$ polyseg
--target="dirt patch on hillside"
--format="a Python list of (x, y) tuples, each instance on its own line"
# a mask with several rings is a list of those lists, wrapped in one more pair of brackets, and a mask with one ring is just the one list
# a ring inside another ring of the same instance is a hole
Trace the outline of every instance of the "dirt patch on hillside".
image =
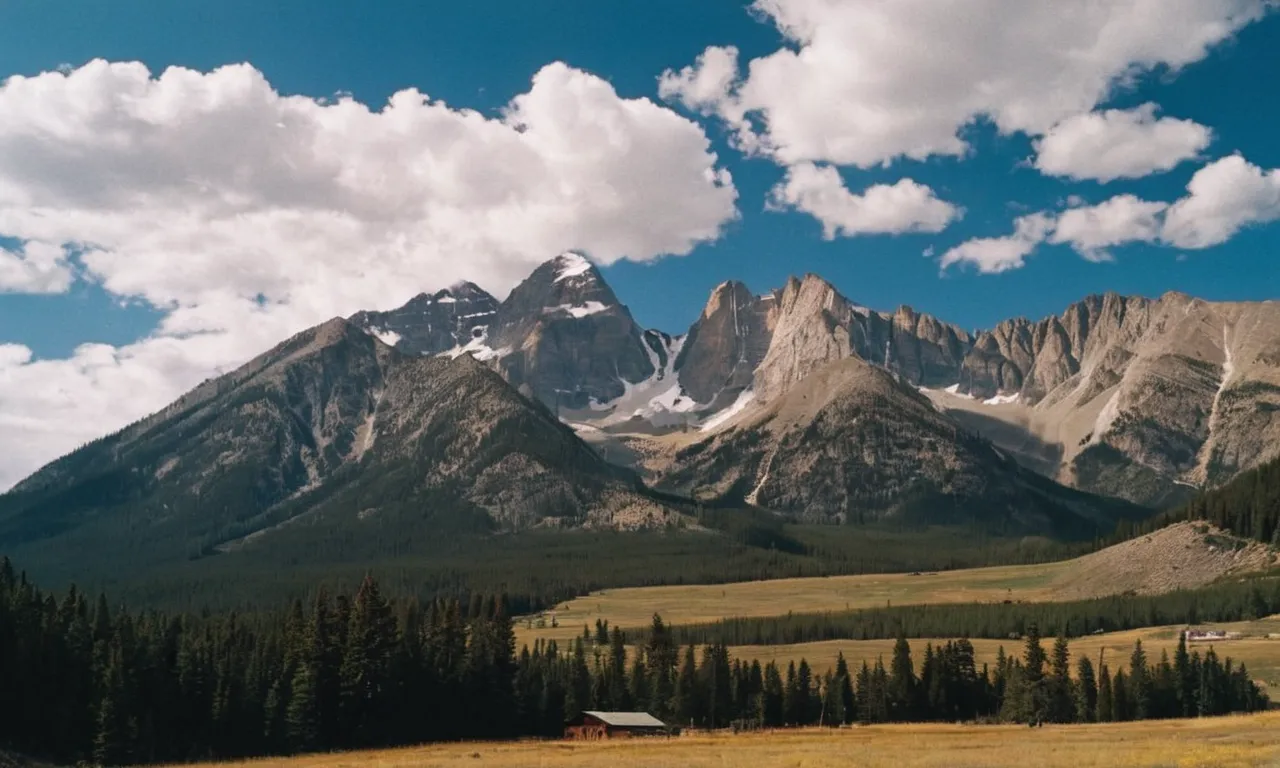
[(1260, 543), (1237, 538), (1204, 523), (1183, 522), (1073, 560), (1071, 569), (1054, 581), (1051, 587), (1059, 600), (1084, 599), (1121, 593), (1154, 594), (1202, 586), (1225, 576), (1264, 570), (1280, 563), (1280, 559), (1275, 550)]

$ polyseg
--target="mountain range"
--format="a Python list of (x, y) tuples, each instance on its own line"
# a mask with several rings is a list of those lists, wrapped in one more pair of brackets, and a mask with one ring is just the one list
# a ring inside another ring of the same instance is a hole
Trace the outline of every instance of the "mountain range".
[(430, 299), (422, 295), (398, 311), (353, 316), (355, 323), (408, 351), (455, 356), (466, 351), (491, 365), (510, 383), (554, 408), (592, 442), (621, 444), (614, 454), (645, 456), (633, 465), (661, 485), (663, 458), (693, 438), (670, 439), (664, 432), (720, 433), (751, 422), (811, 375), (837, 360), (858, 359), (891, 374), (897, 381), (922, 393), (948, 418), (1044, 476), (1085, 491), (1154, 506), (1174, 504), (1198, 488), (1217, 486), (1280, 452), (1280, 302), (1210, 302), (1173, 292), (1156, 299), (1108, 294), (1085, 297), (1059, 314), (1034, 321), (1015, 317), (989, 330), (971, 332), (903, 305), (894, 312), (875, 311), (852, 302), (812, 273), (759, 296), (735, 280), (716, 286), (698, 320), (681, 336), (639, 328), (596, 269), (578, 254), (565, 254), (542, 265), (501, 303), (471, 284), (436, 296), (468, 302), (434, 307), (492, 306), (466, 337), (437, 335), (459, 315), (405, 311)]
[(759, 296), (735, 281), (717, 286), (694, 325), (679, 336), (640, 327), (589, 260), (568, 252), (541, 265), (501, 301), (472, 282), (417, 296), (398, 309), (331, 320), (291, 338), (225, 376), (210, 380), (156, 414), (53, 462), (0, 498), (0, 549), (74, 562), (126, 557), (159, 566), (288, 540), (300, 552), (354, 552), (367, 540), (410, 554), (415, 542), (450, 536), (509, 534), (532, 529), (699, 530), (699, 509), (762, 510), (795, 523), (950, 525), (997, 535), (1089, 539), (1265, 461), (1280, 450), (1280, 303), (1211, 303), (1175, 293), (1155, 298), (1090, 296), (1049, 319), (1011, 319), (988, 331), (970, 332), (907, 307), (884, 313), (855, 304), (814, 274)]

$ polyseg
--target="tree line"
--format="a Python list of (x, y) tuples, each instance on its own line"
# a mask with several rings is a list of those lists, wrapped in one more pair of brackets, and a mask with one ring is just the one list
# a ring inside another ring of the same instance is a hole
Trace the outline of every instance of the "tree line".
[(968, 637), (998, 639), (1024, 636), (1033, 624), (1047, 634), (1074, 637), (1090, 634), (1166, 625), (1252, 620), (1280, 612), (1280, 578), (1257, 578), (1155, 595), (1122, 595), (1067, 602), (1031, 603), (1012, 602), (903, 605), (818, 613), (793, 613), (777, 616), (727, 618), (712, 622), (682, 625), (675, 629), (678, 643), (742, 645), (781, 645), (842, 639), (891, 639), (901, 634), (913, 637)]
[(1239, 536), (1275, 546), (1280, 544), (1280, 458), (1276, 458), (1251, 470), (1241, 473), (1223, 486), (1200, 493), (1183, 505), (1139, 523), (1121, 520), (1111, 541), (1121, 541), (1145, 534), (1179, 521), (1205, 521)]
[(917, 675), (908, 642), (900, 637), (887, 668), (882, 660), (853, 672), (841, 656), (833, 670), (818, 673), (803, 659), (786, 667), (732, 658), (725, 643), (682, 645), (657, 615), (638, 645), (602, 621), (565, 646), (543, 641), (516, 653), (511, 619), (502, 598), (392, 604), (369, 577), (354, 594), (318, 595), (308, 607), (298, 601), (280, 613), (255, 615), (135, 613), (71, 589), (60, 599), (35, 587), (6, 560), (0, 560), (0, 677), (8, 694), (0, 698), (0, 746), (57, 761), (112, 765), (234, 758), (463, 739), (559, 736), (566, 721), (586, 710), (646, 710), (673, 724), (713, 728), (733, 725), (751, 727), (923, 720), (1100, 720), (1218, 714), (1264, 708), (1267, 699), (1242, 666), (1179, 648), (1174, 660), (1149, 664), (1138, 645), (1125, 672), (1079, 659), (1076, 678), (1067, 675), (1068, 641), (1060, 638), (1047, 665), (1036, 627), (1030, 627), (1023, 659), (1000, 657), (994, 669), (978, 668), (968, 639), (927, 646)]

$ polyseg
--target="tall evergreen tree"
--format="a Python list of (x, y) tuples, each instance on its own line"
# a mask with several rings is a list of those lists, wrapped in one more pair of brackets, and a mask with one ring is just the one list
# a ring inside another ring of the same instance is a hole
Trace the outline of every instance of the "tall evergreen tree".
[(1075, 716), (1075, 702), (1073, 696), (1069, 662), (1069, 649), (1068, 642), (1064, 636), (1060, 635), (1056, 638), (1051, 656), (1050, 675), (1048, 682), (1048, 716), (1051, 721), (1061, 723), (1073, 722)]
[(901, 632), (895, 642), (891, 659), (888, 695), (891, 718), (896, 721), (906, 721), (912, 719), (915, 714), (916, 692), (917, 681), (915, 677), (910, 646), (905, 636)]
[(847, 662), (841, 651), (838, 654), (835, 672), (835, 684), (838, 688), (839, 705), (841, 716), (839, 722), (846, 724), (851, 723), (857, 715), (857, 710), (854, 693), (853, 682)]
[(1145, 652), (1140, 639), (1135, 641), (1135, 645), (1130, 658), (1130, 673), (1127, 681), (1128, 719), (1146, 719), (1150, 713), (1150, 700), (1152, 683)]
[(1177, 698), (1178, 712), (1181, 717), (1190, 717), (1195, 715), (1197, 707), (1196, 696), (1197, 681), (1194, 677), (1189, 654), (1187, 649), (1186, 632), (1179, 632), (1179, 638), (1174, 658), (1174, 670), (1177, 686)]
[(1114, 696), (1111, 677), (1107, 666), (1104, 661), (1099, 667), (1098, 678), (1097, 719), (1100, 722), (1110, 722), (1116, 719), (1113, 708)]
[(1088, 656), (1082, 655), (1077, 664), (1077, 679), (1075, 687), (1075, 721), (1084, 723), (1093, 722), (1098, 719), (1097, 710), (1097, 705), (1099, 693), (1093, 665)]

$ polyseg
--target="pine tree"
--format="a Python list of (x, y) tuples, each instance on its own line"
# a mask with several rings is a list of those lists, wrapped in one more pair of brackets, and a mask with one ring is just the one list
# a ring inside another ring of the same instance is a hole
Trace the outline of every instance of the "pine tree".
[(1127, 683), (1127, 695), (1129, 710), (1129, 719), (1139, 720), (1148, 718), (1150, 714), (1151, 679), (1144, 650), (1140, 639), (1135, 641), (1135, 646), (1130, 658), (1130, 672)]
[(842, 652), (838, 652), (835, 676), (835, 684), (837, 685), (841, 717), (838, 722), (845, 724), (851, 723), (857, 715), (857, 706), (856, 706), (852, 680), (847, 662)]
[(1130, 700), (1128, 679), (1123, 669), (1118, 669), (1112, 680), (1112, 716), (1115, 721), (1128, 721), (1133, 719), (1131, 702)]
[(676, 682), (671, 709), (681, 724), (692, 726), (701, 723), (703, 715), (699, 698), (697, 667), (694, 646), (690, 645), (686, 650)]
[(678, 649), (668, 629), (659, 615), (654, 614), (645, 651), (650, 677), (650, 708), (655, 716), (664, 720), (670, 719), (672, 713), (671, 702), (674, 694), (676, 667), (678, 660)]
[(295, 753), (314, 751), (319, 747), (320, 737), (320, 723), (318, 699), (318, 685), (313, 664), (302, 663), (298, 666), (292, 680), (291, 694), (286, 713), (286, 725), (289, 747)]
[(1186, 632), (1179, 632), (1179, 638), (1174, 658), (1174, 671), (1177, 687), (1177, 698), (1178, 712), (1181, 717), (1191, 717), (1197, 714), (1196, 694), (1197, 682), (1193, 676), (1190, 658), (1187, 647)]
[(871, 704), (871, 670), (869, 665), (865, 660), (858, 674), (855, 690), (856, 706), (856, 716), (859, 722), (865, 724), (873, 722)]
[(1093, 722), (1098, 719), (1097, 706), (1099, 693), (1092, 663), (1087, 656), (1081, 656), (1077, 664), (1077, 680), (1075, 688), (1075, 720), (1079, 722)]
[(352, 606), (349, 630), (341, 668), (343, 691), (343, 718), (348, 722), (355, 745), (372, 745), (378, 743), (385, 720), (386, 693), (392, 682), (390, 678), (393, 650), (396, 644), (396, 623), (388, 604), (382, 596), (376, 581), (367, 576), (362, 583)]
[(1116, 719), (1113, 710), (1114, 695), (1112, 687), (1112, 680), (1107, 666), (1104, 662), (1100, 664), (1098, 675), (1098, 695), (1096, 709), (1098, 722), (1110, 722)]
[(97, 714), (93, 753), (94, 760), (101, 765), (119, 765), (129, 763), (132, 756), (131, 746), (134, 739), (133, 724), (130, 718), (123, 670), (124, 660), (118, 637), (113, 642), (102, 686), (102, 695)]
[(785, 701), (784, 684), (775, 662), (769, 662), (764, 669), (764, 683), (762, 699), (762, 724), (769, 727), (778, 727), (783, 725), (785, 720)]
[(904, 634), (900, 633), (895, 642), (891, 662), (888, 695), (890, 710), (890, 719), (898, 722), (911, 720), (915, 714), (916, 690), (917, 683), (914, 672), (910, 646)]
[(1026, 689), (1027, 710), (1026, 714), (1029, 721), (1042, 722), (1049, 713), (1049, 699), (1044, 670), (1047, 657), (1041, 643), (1041, 639), (1037, 626), (1033, 624), (1028, 627), (1022, 669), (1022, 676)]
[(1051, 658), (1050, 677), (1048, 683), (1048, 715), (1051, 722), (1064, 723), (1071, 722), (1075, 717), (1075, 703), (1073, 699), (1069, 662), (1069, 647), (1066, 638), (1060, 635), (1055, 640)]
[(784, 722), (788, 725), (795, 726), (803, 724), (804, 717), (803, 712), (805, 705), (800, 688), (797, 676), (796, 663), (793, 661), (789, 663), (784, 683)]

